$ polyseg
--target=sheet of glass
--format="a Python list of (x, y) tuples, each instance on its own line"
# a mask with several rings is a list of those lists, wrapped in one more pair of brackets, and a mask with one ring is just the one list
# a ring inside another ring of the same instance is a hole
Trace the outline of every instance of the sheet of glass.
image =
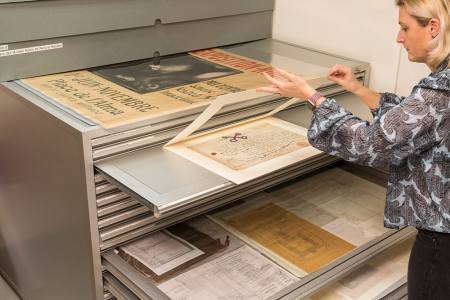
[(182, 54), (135, 62), (121, 64), (112, 66), (32, 78), (21, 80), (25, 85), (86, 118), (91, 120), (106, 128), (122, 125), (153, 117), (161, 116), (189, 108), (202, 106), (221, 95), (248, 90), (268, 84), (261, 72), (272, 72), (272, 68), (269, 64), (218, 49), (207, 49), (186, 54)]
[(278, 266), (254, 250), (247, 246), (243, 246), (237, 249), (165, 282), (157, 286), (172, 299), (189, 300), (206, 299), (211, 300), (234, 299), (266, 299), (296, 281), (295, 277)]
[(157, 275), (161, 275), (205, 253), (186, 241), (175, 236), (166, 231), (161, 231), (144, 238), (120, 247), (121, 250), (138, 261), (152, 271)]
[(329, 300), (380, 299), (401, 286), (406, 282), (407, 270), (408, 262), (410, 253), (414, 239), (408, 239), (408, 240), (385, 251), (371, 259), (365, 264), (357, 270), (334, 283), (321, 290), (309, 298), (312, 300)]

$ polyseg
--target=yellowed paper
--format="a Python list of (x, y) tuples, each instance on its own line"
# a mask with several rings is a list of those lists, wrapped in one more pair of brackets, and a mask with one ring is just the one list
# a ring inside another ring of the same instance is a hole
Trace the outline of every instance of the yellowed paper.
[(272, 73), (272, 67), (268, 64), (217, 49), (210, 49), (190, 53), (189, 55), (161, 58), (161, 65), (146, 61), (134, 64), (126, 64), (94, 70), (86, 70), (39, 77), (21, 80), (26, 85), (67, 108), (107, 128), (123, 125), (150, 118), (157, 117), (188, 109), (206, 105), (218, 96), (252, 89), (268, 84), (261, 72)]
[[(188, 148), (224, 165), (231, 169), (238, 171), (247, 169), (256, 165), (303, 148), (310, 146), (305, 136), (296, 133), (271, 124), (268, 122), (261, 122), (252, 126), (243, 132), (237, 132), (238, 129), (231, 131), (227, 136), (225, 131), (219, 140), (211, 140), (189, 146)], [(277, 137), (272, 139), (269, 137)]]
[(310, 145), (307, 140), (305, 128), (271, 117), (267, 117), (254, 121), (245, 123), (182, 141), (165, 148), (220, 175), (237, 184), (251, 180), (321, 153)]
[(232, 232), (240, 236), (244, 236), (246, 241), (266, 253), (269, 252), (271, 258), (280, 258), (291, 265), (288, 269), (292, 271), (292, 265), (300, 270), (294, 273), (301, 276), (315, 271), (325, 266), (334, 260), (344, 255), (356, 247), (336, 236), (272, 203), (269, 203), (263, 206), (237, 214), (228, 215), (224, 214), (219, 214), (215, 217), (220, 220), (227, 228), (231, 228)]

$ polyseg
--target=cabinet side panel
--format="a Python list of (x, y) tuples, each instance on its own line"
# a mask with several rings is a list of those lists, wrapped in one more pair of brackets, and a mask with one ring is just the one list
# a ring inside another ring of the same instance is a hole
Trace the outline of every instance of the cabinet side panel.
[(81, 133), (74, 130), (4, 87), (0, 86), (0, 271), (23, 299), (41, 300), (60, 299), (93, 300), (99, 292), (95, 287), (101, 277), (100, 271), (93, 262), (98, 251), (91, 235), (88, 200), (88, 193), (94, 193), (86, 185), (86, 171)]

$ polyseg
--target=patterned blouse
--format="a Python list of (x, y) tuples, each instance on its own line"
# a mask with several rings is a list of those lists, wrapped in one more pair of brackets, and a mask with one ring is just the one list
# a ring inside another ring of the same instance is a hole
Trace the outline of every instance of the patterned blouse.
[(360, 119), (340, 106), (332, 99), (326, 99), (314, 112), (308, 132), (309, 141), (315, 147), (329, 154), (338, 156), (348, 161), (370, 166), (389, 166), (389, 174), (384, 219), (385, 227), (398, 228), (404, 225), (410, 225), (417, 228), (440, 232), (450, 233), (450, 71), (447, 58), (436, 71), (420, 81), (413, 89), (409, 97), (401, 97), (388, 93), (381, 94), (380, 107), (371, 111), (375, 119), (371, 124)]

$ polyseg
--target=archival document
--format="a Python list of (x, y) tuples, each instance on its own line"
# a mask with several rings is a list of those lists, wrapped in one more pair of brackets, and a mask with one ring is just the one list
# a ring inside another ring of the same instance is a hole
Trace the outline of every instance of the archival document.
[(355, 271), (334, 283), (322, 289), (317, 293), (310, 297), (311, 300), (349, 300), (364, 299), (371, 300), (380, 299), (401, 286), (407, 281), (407, 270), (409, 257), (414, 240), (413, 238), (405, 241), (377, 255)]
[(273, 117), (268, 117), (251, 122), (244, 123), (187, 140), (171, 145), (166, 148), (204, 167), (238, 184), (248, 181), (320, 153), (320, 151), (312, 147), (307, 140), (305, 128), (284, 121)]
[(296, 281), (295, 277), (272, 262), (254, 250), (247, 246), (243, 246), (218, 258), (162, 283), (158, 287), (172, 299), (177, 300), (190, 300), (205, 299), (212, 300), (235, 299), (250, 300), (265, 299), (273, 295)]
[(212, 216), (212, 219), (219, 223), (251, 245), (256, 248), (293, 273), (298, 277), (302, 277), (317, 270), (349, 252), (356, 247), (352, 244), (309, 222), (272, 203), (268, 203), (261, 206), (244, 210), (241, 208), (220, 212)]
[(186, 241), (181, 239), (166, 231), (161, 231), (121, 247), (120, 248), (124, 253), (138, 261), (157, 275), (161, 275), (205, 253)]
[(181, 111), (187, 109), (205, 105), (220, 95), (244, 91), (268, 84), (262, 73), (272, 73), (272, 67), (268, 64), (219, 49), (207, 49), (184, 54), (175, 55), (93, 69), (58, 74), (27, 79), (21, 81), (24, 86), (33, 90), (48, 100), (105, 128), (109, 128)]

